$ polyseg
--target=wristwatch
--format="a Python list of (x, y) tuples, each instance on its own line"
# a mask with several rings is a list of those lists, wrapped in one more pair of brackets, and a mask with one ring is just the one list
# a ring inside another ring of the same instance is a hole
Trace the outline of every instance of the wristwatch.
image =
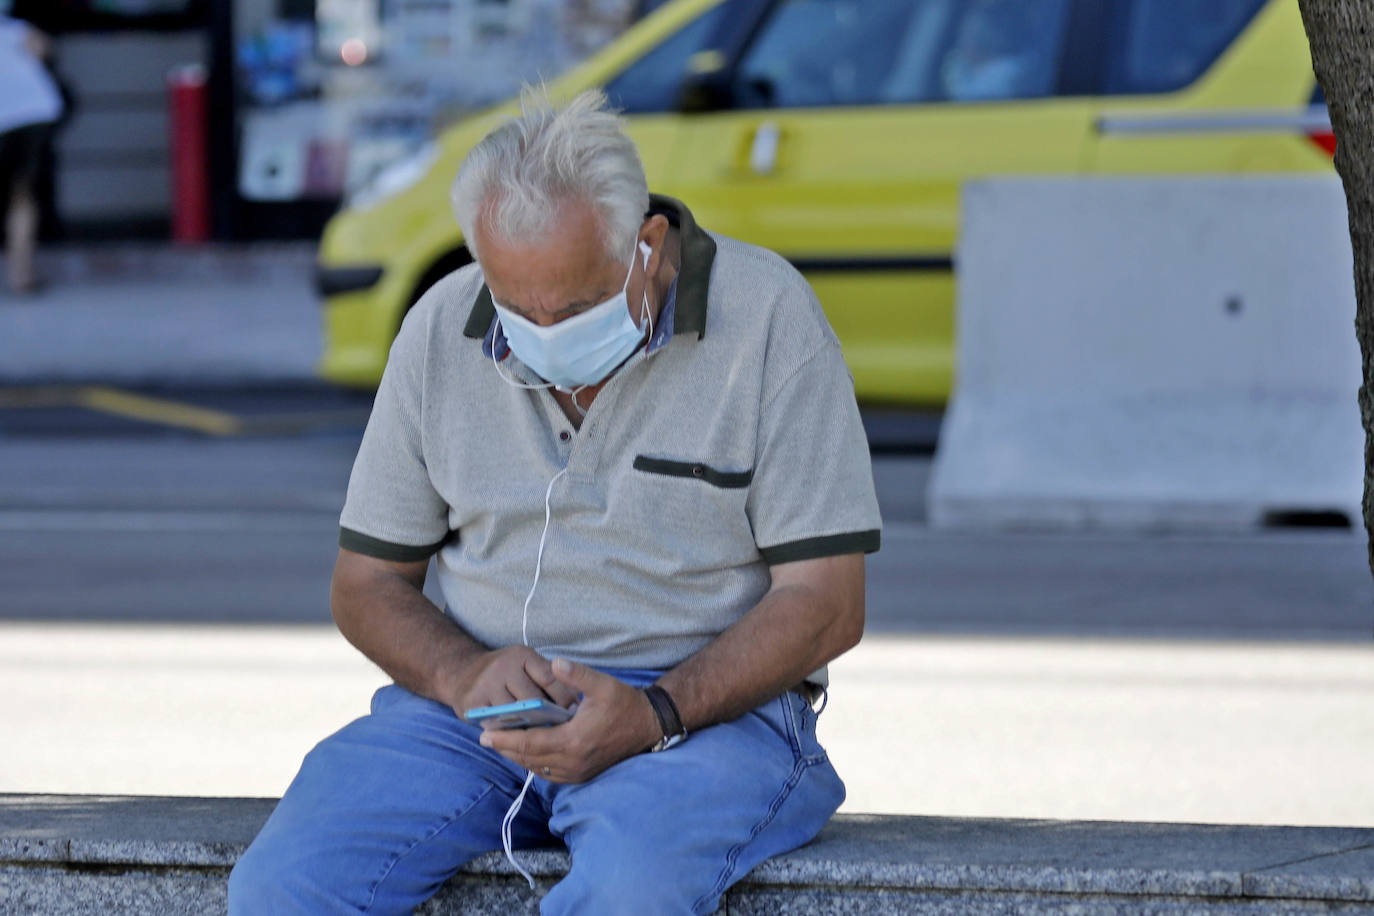
[(641, 689), (651, 704), (659, 723), (663, 736), (657, 743), (650, 748), (651, 753), (669, 749), (687, 739), (688, 733), (681, 721), (680, 715), (674, 702), (665, 689), (655, 684)]

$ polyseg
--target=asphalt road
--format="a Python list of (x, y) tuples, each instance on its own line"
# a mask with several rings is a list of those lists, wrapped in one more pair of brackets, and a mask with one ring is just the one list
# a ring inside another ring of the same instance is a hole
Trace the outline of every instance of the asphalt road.
[[(302, 385), (286, 388), (119, 392), (98, 397), (78, 390), (0, 392), (0, 619), (43, 621), (328, 622), (327, 585), (335, 551), (337, 514), (368, 405), (365, 396)], [(1340, 530), (1279, 530), (1243, 536), (963, 534), (935, 532), (924, 525), (924, 493), (936, 425), (930, 415), (869, 414), (877, 483), (885, 521), (884, 549), (869, 560), (869, 631), (899, 634), (982, 634), (1290, 640), (1370, 641), (1374, 593), (1362, 538)]]

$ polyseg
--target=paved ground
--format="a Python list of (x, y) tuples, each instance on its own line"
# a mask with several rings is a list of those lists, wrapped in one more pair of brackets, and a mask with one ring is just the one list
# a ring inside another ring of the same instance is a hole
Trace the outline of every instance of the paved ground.
[[(359, 435), (358, 428), (274, 436), (167, 435), (144, 424), (143, 435), (78, 435), (87, 419), (93, 430), (105, 430), (106, 418), (89, 410), (54, 435), (35, 432), (0, 439), (0, 545), (0, 619), (113, 621), (328, 622), (327, 583), (335, 552), (337, 517)], [(874, 463), (886, 528), (885, 547), (869, 563), (869, 626), (878, 632), (1368, 641), (1374, 593), (1361, 539), (1341, 531), (1277, 531), (1258, 535), (1139, 537), (1120, 535), (955, 534), (932, 531), (922, 523), (930, 459), (921, 455), (881, 455)], [(306, 397), (271, 397), (294, 416), (306, 416)], [(252, 399), (240, 391), (232, 397), (246, 421), (266, 414), (245, 409)], [(320, 414), (354, 410), (329, 398), (319, 405)], [(0, 431), (15, 411), (0, 410)]]
[[(1374, 660), (1365, 646), (872, 635), (832, 667), (835, 687), (819, 731), (850, 788), (846, 811), (1168, 821), (1367, 826), (1374, 823), (1374, 784), (1367, 776), (1374, 745)], [(270, 796), (281, 793), (312, 743), (361, 713), (383, 676), (328, 627), (69, 625), (0, 624), (0, 721), (11, 738), (0, 760), (0, 791)]]
[(92, 381), (101, 384), (157, 383), (238, 384), (251, 381), (311, 379), (320, 350), (320, 312), (310, 279), (311, 247), (294, 245), (188, 250), (149, 246), (59, 250), (43, 254), (39, 269), (50, 282), (38, 295), (20, 299), (0, 290), (0, 383), (34, 384)]

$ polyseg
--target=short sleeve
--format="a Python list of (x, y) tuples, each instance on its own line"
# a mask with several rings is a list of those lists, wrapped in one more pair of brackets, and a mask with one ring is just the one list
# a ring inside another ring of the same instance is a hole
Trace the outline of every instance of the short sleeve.
[(447, 505), (432, 484), (425, 461), (420, 430), (421, 401), (425, 346), (423, 316), (413, 309), (393, 345), (352, 471), (340, 523), (340, 547), (385, 560), (406, 562), (426, 559), (438, 549), (448, 536)]
[(838, 344), (832, 340), (823, 345), (772, 394), (762, 408), (756, 465), (747, 505), (756, 543), (764, 560), (771, 565), (842, 554), (875, 552), (880, 547), (881, 521), (875, 492), (867, 439), (859, 414), (852, 381)]

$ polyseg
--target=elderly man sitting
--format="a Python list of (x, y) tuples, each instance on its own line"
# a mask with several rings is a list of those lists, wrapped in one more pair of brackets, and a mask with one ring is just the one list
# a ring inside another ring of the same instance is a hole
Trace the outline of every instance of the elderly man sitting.
[[(858, 642), (864, 621), (864, 553), (878, 549), (880, 524), (866, 442), (841, 348), (808, 284), (778, 255), (704, 231), (681, 202), (649, 194), (638, 153), (599, 92), (583, 93), (562, 109), (527, 91), (521, 116), (494, 131), (469, 153), (453, 186), (454, 209), (477, 262), (441, 280), (410, 312), (396, 340), (352, 473), (343, 513), (331, 608), (343, 635), (396, 681), (374, 695), (370, 713), (318, 744), (229, 881), (231, 913), (409, 913), (467, 861), (487, 851), (566, 843), (573, 866), (541, 901), (542, 913), (711, 913), (727, 888), (761, 861), (810, 841), (838, 807), (845, 792), (814, 732), (827, 663)], [(468, 720), (472, 709), (536, 698), (575, 711), (566, 722), (543, 728), (486, 729)], [(421, 594), (429, 561), (436, 554), (444, 611)]]

